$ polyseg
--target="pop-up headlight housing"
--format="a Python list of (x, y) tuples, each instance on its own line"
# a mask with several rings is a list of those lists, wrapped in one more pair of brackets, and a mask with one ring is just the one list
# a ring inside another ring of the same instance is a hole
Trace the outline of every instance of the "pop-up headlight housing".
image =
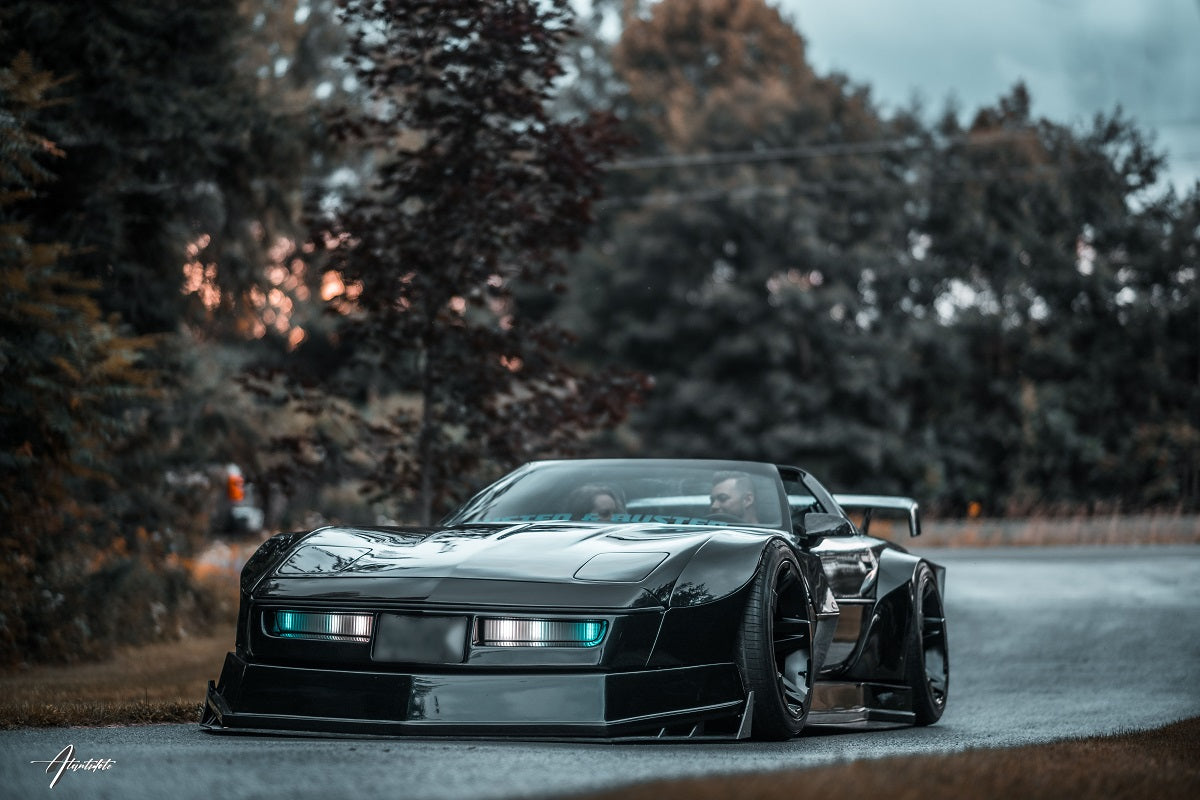
[(664, 552), (610, 552), (597, 554), (588, 560), (574, 575), (577, 580), (620, 583), (637, 583), (642, 581), (670, 555)]

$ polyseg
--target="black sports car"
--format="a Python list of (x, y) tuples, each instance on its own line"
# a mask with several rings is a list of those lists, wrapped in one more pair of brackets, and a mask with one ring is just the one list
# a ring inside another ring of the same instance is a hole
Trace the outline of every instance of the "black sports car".
[[(218, 683), (209, 685), (201, 723), (209, 730), (259, 730), (356, 734), (622, 738), (787, 738), (809, 725), (872, 727), (934, 723), (945, 709), (949, 676), (942, 568), (866, 531), (873, 513), (900, 511), (913, 535), (919, 533), (916, 503), (903, 497), (835, 497), (802, 469), (750, 462), (687, 460), (582, 460), (529, 463), (486, 488), (435, 528), (325, 528), (271, 537), (243, 567), (235, 652), (228, 654)], [(861, 531), (843, 508), (862, 511)]]

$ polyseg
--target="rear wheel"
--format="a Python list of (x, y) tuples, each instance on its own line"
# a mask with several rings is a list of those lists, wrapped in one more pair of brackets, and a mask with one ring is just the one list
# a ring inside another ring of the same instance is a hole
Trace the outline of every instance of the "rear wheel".
[(914, 577), (914, 605), (906, 656), (906, 677), (912, 693), (916, 725), (929, 725), (938, 721), (944, 711), (948, 696), (949, 668), (947, 636), (943, 602), (937, 580), (928, 564), (920, 563)]
[(811, 706), (814, 675), (813, 658), (814, 616), (805, 583), (791, 551), (782, 542), (772, 542), (765, 550), (751, 588), (737, 643), (737, 661), (747, 692), (753, 692), (752, 736), (761, 739), (781, 740), (796, 736), (803, 728)]

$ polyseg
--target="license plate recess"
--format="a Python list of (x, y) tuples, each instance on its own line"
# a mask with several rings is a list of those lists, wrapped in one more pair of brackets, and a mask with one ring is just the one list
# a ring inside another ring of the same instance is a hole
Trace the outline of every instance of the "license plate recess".
[(468, 617), (462, 616), (428, 615), (411, 615), (388, 613), (381, 613), (378, 618), (371, 656), (373, 661), (395, 663), (444, 664), (461, 664), (465, 658), (468, 624)]

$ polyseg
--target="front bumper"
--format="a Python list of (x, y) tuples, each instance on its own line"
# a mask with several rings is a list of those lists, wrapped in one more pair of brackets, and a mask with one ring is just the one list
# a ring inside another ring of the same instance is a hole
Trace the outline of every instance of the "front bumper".
[(210, 731), (251, 731), (396, 736), (516, 736), (524, 738), (743, 738), (749, 735), (748, 703), (736, 668), (732, 663), (619, 672), (501, 672), (495, 671), (407, 673), (267, 665), (248, 662), (234, 653), (228, 653), (218, 684), (209, 683), (201, 724)]

